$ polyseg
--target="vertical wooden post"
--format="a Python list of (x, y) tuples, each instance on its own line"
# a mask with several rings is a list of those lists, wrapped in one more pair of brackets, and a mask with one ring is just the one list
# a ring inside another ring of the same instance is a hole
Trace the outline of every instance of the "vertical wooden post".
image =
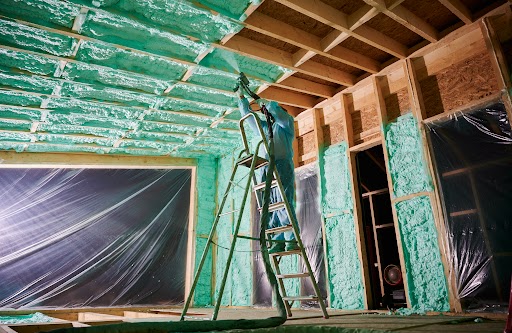
[(315, 142), (316, 158), (319, 162), (321, 150), (323, 146), (323, 132), (321, 124), (321, 117), (322, 109), (318, 109), (316, 108), (312, 110), (313, 124), (313, 129), (315, 136)]
[(451, 258), (449, 243), (447, 237), (448, 233), (442, 211), (442, 206), (438, 186), (435, 180), (435, 173), (433, 165), (433, 160), (430, 154), (429, 148), (427, 144), (427, 139), (423, 122), (426, 117), (426, 109), (424, 104), (420, 86), (415, 70), (413, 60), (409, 58), (403, 62), (404, 71), (406, 76), (408, 93), (413, 113), (417, 119), (422, 142), (423, 153), (427, 166), (427, 172), (432, 180), (433, 192), (429, 196), (437, 229), (438, 243), (441, 258), (444, 268), (445, 276), (448, 282), (448, 287), (450, 308), (457, 312), (461, 312), (462, 308), (457, 293), (457, 286), (454, 272), (454, 268), (448, 258)]
[[(184, 299), (187, 299), (190, 291), (193, 280), (195, 268), (196, 240), (197, 209), (197, 187), (196, 180), (197, 166), (191, 168), (191, 185), (189, 208), (188, 230), (187, 251), (186, 268), (185, 277), (185, 290)], [(193, 300), (192, 298), (191, 306), (193, 306)]]
[(385, 136), (385, 130), (388, 120), (387, 111), (380, 83), (380, 79), (375, 75), (372, 80), (376, 103), (377, 110), (379, 114), (379, 122), (381, 129), (382, 147), (385, 161), (386, 171), (390, 201), (392, 204), (392, 212), (398, 249), (399, 257), (403, 278), (404, 287), (406, 298), (407, 307), (411, 307), (409, 296), (409, 291), (408, 282), (406, 276), (407, 272), (403, 250), (403, 246), (395, 203), (391, 200), (394, 196), (393, 184), (389, 167), (389, 158)]
[(362, 270), (362, 277), (364, 292), (364, 305), (365, 309), (369, 309), (373, 304), (370, 279), (370, 274), (368, 264), (364, 234), (364, 230), (362, 218), (362, 213), (357, 175), (357, 168), (355, 156), (356, 152), (350, 152), (350, 148), (354, 146), (352, 119), (350, 110), (353, 108), (352, 95), (346, 94), (341, 94), (341, 108), (343, 113), (344, 131), (345, 139), (348, 145), (347, 153), (348, 155), (348, 160), (349, 174), (351, 181), (351, 194), (354, 207), (353, 214), (356, 236), (356, 241), (358, 249), (358, 254)]
[(294, 121), (294, 130), (295, 136), (292, 144), (293, 146), (293, 153), (294, 151), (293, 158), (294, 166), (295, 168), (299, 167), (299, 157), (298, 140), (298, 136), (297, 138), (298, 132), (298, 122), (296, 121)]

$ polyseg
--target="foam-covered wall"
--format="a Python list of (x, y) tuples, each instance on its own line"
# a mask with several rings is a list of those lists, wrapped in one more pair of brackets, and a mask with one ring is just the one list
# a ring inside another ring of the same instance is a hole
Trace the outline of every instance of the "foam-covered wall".
[[(238, 238), (226, 283), (221, 305), (248, 306), (252, 305), (253, 274), (252, 269), (252, 245), (250, 240)], [(217, 299), (220, 286), (225, 269), (236, 221), (239, 215), (239, 211), (221, 217), (217, 230), (217, 245), (216, 280), (215, 294)], [(234, 180), (239, 186), (234, 186), (228, 194), (226, 203), (222, 212), (228, 212), (240, 209), (242, 203), (243, 193), (247, 180), (244, 176), (248, 173), (248, 169), (240, 166)], [(235, 155), (227, 155), (219, 161), (217, 200), (220, 203), (225, 193), (226, 188), (234, 166)], [(246, 203), (242, 217), (240, 229), (238, 234), (251, 236), (251, 215), (250, 196)]]
[(326, 233), (328, 273), (328, 277), (330, 293), (330, 307), (338, 309), (364, 309), (364, 292), (360, 260), (357, 249), (356, 234), (353, 212), (353, 202), (351, 192), (351, 180), (349, 174), (348, 155), (346, 142), (342, 142), (336, 145), (329, 146), (323, 150), (320, 160), (320, 167), (322, 198), (321, 205), (325, 223)]
[[(418, 196), (411, 199), (400, 201), (395, 204), (403, 249), (409, 294), (408, 296), (413, 310), (422, 311), (449, 311), (447, 283), (441, 258), (432, 206), (429, 196)], [(394, 196), (398, 198), (408, 195), (432, 190), (432, 185), (424, 157), (421, 136), (416, 118), (410, 113), (400, 117), (394, 122), (387, 125), (385, 131), (385, 135), (389, 158), (389, 165), (393, 186)]]
[[(198, 158), (196, 187), (197, 199), (196, 244), (196, 255), (195, 259), (196, 269), (201, 259), (202, 254), (207, 242), (207, 236), (210, 232), (216, 207), (216, 185), (218, 160), (212, 157)], [(208, 256), (201, 273), (199, 281), (194, 294), (194, 306), (204, 306), (212, 304), (212, 287), (213, 279), (212, 275), (213, 269), (213, 263), (212, 250), (210, 250)]]

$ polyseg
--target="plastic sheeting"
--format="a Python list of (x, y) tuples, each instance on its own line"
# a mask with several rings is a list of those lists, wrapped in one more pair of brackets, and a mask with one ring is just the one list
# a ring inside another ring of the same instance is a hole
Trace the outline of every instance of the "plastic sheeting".
[(485, 108), (455, 115), (448, 120), (436, 122), (427, 125), (430, 142), (434, 158), (446, 222), (451, 255), (451, 263), (454, 269), (458, 295), (465, 310), (481, 310), (506, 313), (512, 266), (512, 136), (510, 124), (503, 103), (497, 103)]
[[(306, 248), (306, 252), (321, 292), (325, 299), (327, 296), (325, 276), (325, 261), (322, 232), (322, 222), (319, 203), (319, 184), (318, 167), (316, 163), (312, 163), (295, 170), (296, 202), (297, 210), (296, 208), (297, 217), (301, 231), (301, 236), (303, 243)], [(265, 274), (258, 242), (253, 242), (253, 270), (254, 274), (253, 287), (253, 299), (254, 305), (265, 306), (272, 306), (272, 298), (271, 287)], [(315, 295), (314, 289), (309, 279), (301, 279), (301, 295)], [(253, 221), (259, 221), (258, 209), (253, 204), (252, 211)], [(302, 306), (309, 307), (317, 307), (319, 303), (315, 302), (309, 303), (303, 302)], [(253, 235), (258, 235), (259, 231), (259, 227), (257, 223), (253, 223)], [(302, 272), (307, 272), (302, 261), (298, 269)]]
[(0, 308), (43, 307), (116, 306), (177, 303), (183, 302), (191, 176), (191, 170), (147, 170), (81, 169), (0, 169)]

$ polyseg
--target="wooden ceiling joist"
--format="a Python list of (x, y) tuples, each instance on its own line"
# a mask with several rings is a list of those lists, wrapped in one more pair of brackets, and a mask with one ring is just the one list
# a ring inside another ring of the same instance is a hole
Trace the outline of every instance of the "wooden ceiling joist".
[(440, 0), (438, 1), (442, 4), (461, 20), (466, 24), (468, 24), (472, 23), (472, 15), (470, 11), (463, 3), (458, 0)]
[(318, 102), (316, 97), (311, 96), (298, 93), (273, 87), (269, 87), (263, 91), (258, 95), (262, 98), (270, 100), (275, 100), (279, 99), (280, 103), (288, 105), (306, 109), (314, 107)]
[[(306, 50), (332, 59), (369, 72), (376, 73), (379, 69), (379, 63), (368, 57), (337, 45), (331, 52), (323, 52), (321, 44), (321, 38), (261, 13), (255, 12), (245, 21), (246, 27), (252, 30), (283, 41), (302, 48)], [(294, 59), (294, 65), (296, 66), (302, 62), (298, 59)], [(294, 58), (299, 57), (294, 55)]]
[(348, 15), (326, 4), (319, 0), (275, 0), (275, 1), (336, 29), (377, 48), (399, 58), (404, 58), (408, 55), (407, 47), (393, 39), (372, 28), (362, 25), (353, 30), (350, 29), (348, 21)]
[(408, 10), (408, 9), (401, 5), (396, 6), (395, 8), (391, 10), (387, 8), (384, 0), (363, 0), (368, 4), (376, 8), (376, 9), (407, 28), (431, 42), (436, 42), (438, 39), (438, 33), (435, 28), (413, 13)]
[(291, 76), (278, 83), (272, 84), (275, 86), (289, 89), (305, 93), (327, 98), (333, 97), (336, 91), (335, 87), (328, 86), (296, 77)]
[(268, 62), (294, 70), (312, 76), (319, 78), (342, 85), (349, 86), (354, 85), (356, 79), (354, 75), (315, 62), (309, 61), (298, 67), (293, 66), (292, 54), (287, 52), (247, 38), (236, 35), (223, 45), (217, 44), (217, 47), (226, 49), (249, 57)]

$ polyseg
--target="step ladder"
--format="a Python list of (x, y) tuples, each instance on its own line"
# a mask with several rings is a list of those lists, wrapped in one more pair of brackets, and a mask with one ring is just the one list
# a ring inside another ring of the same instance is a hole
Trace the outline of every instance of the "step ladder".
[[(239, 234), (242, 217), (250, 188), (254, 192), (260, 214), (262, 209), (262, 200), (265, 188), (265, 182), (258, 183), (256, 177), (255, 170), (268, 166), (269, 161), (257, 154), (262, 146), (268, 156), (269, 148), (260, 120), (255, 113), (251, 112), (241, 118), (239, 124), (244, 148), (239, 154), (223, 197), (216, 216), (200, 261), (180, 319), (184, 320), (192, 299), (202, 269), (213, 240), (220, 217), (235, 212), (239, 213), (234, 230), (228, 257), (213, 314), (211, 319), (216, 321), (217, 317), (237, 239), (241, 238), (259, 241), (260, 239)], [(267, 171), (267, 177), (274, 175), (270, 190), (276, 189), (283, 201), (269, 204), (268, 213), (284, 209), (291, 223), (290, 225), (265, 230), (268, 242), (276, 242), (271, 240), (272, 235), (284, 232), (293, 232), (298, 248), (294, 250), (274, 253), (269, 254), (278, 283), (288, 318), (292, 316), (291, 308), (294, 302), (308, 301), (317, 302), (321, 309), (324, 318), (328, 318), (326, 307), (306, 254), (300, 235), (299, 226), (294, 214), (291, 214), (291, 207), (286, 197), (277, 169)], [(239, 167), (249, 168), (249, 171), (240, 208), (229, 212), (223, 212), (224, 206), (229, 193), (233, 186), (238, 185), (234, 180)], [(316, 295), (300, 295), (288, 296), (285, 289), (284, 280), (289, 279), (303, 279), (309, 279)], [(279, 264), (284, 256), (300, 256), (307, 271), (288, 274), (282, 274)], [(251, 153), (244, 127), (244, 122), (252, 117), (256, 123), (261, 139), (256, 145), (255, 152)]]

